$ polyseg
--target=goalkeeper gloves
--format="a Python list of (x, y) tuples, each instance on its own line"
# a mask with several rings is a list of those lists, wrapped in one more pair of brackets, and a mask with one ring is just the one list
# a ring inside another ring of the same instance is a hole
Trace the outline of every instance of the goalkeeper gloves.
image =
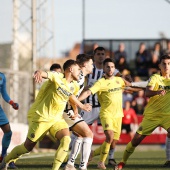
[(11, 99), (9, 102), (9, 104), (14, 108), (12, 109), (18, 110), (19, 108), (19, 104), (18, 103), (14, 103)]

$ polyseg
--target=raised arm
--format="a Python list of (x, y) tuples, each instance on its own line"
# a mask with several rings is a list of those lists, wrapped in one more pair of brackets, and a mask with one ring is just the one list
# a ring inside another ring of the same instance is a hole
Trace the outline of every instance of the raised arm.
[(40, 83), (41, 83), (43, 78), (48, 78), (48, 73), (46, 72), (41, 70), (37, 70), (36, 72), (35, 70), (33, 77), (35, 80), (35, 82)]

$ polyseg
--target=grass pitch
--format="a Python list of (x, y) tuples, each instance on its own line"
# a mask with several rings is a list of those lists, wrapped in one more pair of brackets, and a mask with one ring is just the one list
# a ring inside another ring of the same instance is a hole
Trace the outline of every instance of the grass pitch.
[[(164, 149), (160, 150), (148, 150), (150, 149), (142, 151), (137, 151), (137, 149), (129, 159), (125, 168), (123, 169), (128, 170), (159, 170), (168, 169), (161, 166), (165, 163), (165, 153)], [(50, 170), (52, 166), (51, 167), (53, 160), (55, 152), (47, 153), (49, 152), (46, 153), (37, 153), (39, 154), (32, 153), (28, 155), (24, 156), (19, 160), (17, 161), (16, 165), (18, 166), (19, 170)], [(89, 170), (93, 170), (97, 169), (97, 163), (99, 159), (99, 157), (94, 157), (94, 158), (88, 167)], [(124, 151), (117, 151), (115, 154), (115, 158), (118, 163), (121, 159), (123, 152)], [(109, 170), (113, 170), (113, 167), (109, 166), (106, 164), (107, 169)], [(78, 164), (79, 159), (78, 157), (76, 164), (77, 162)], [(62, 169), (64, 168), (59, 168)]]

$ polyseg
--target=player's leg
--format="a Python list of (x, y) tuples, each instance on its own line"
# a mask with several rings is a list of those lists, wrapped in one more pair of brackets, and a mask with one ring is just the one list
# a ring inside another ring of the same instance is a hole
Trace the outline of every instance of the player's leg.
[(60, 144), (55, 154), (55, 157), (54, 158), (52, 170), (57, 170), (59, 169), (61, 165), (68, 153), (69, 149), (69, 145), (71, 140), (70, 138), (70, 134), (67, 123), (63, 119), (59, 121), (54, 124), (50, 129), (50, 134), (56, 138), (56, 139), (60, 140)]
[(160, 122), (160, 119), (153, 118), (155, 119), (151, 120), (153, 119), (148, 120), (148, 119), (144, 117), (144, 118), (141, 123), (136, 133), (133, 138), (127, 145), (125, 150), (123, 154), (123, 157), (121, 161), (115, 168), (115, 170), (122, 170), (126, 163), (128, 159), (134, 151), (137, 146), (141, 143), (144, 138), (152, 133), (154, 129), (155, 129), (159, 126)]
[(2, 143), (2, 148), (0, 161), (2, 161), (3, 157), (7, 154), (7, 150), (11, 141), (12, 132), (10, 127), (9, 122), (6, 115), (0, 105), (0, 126), (3, 132)]
[(108, 165), (110, 165), (115, 166), (116, 164), (116, 159), (115, 161), (114, 156), (116, 145), (118, 141), (118, 140), (113, 139), (112, 143), (111, 144), (108, 156)]
[(164, 167), (170, 167), (170, 134), (167, 134), (166, 141), (165, 140), (166, 150), (166, 161), (163, 166)]
[(85, 169), (87, 168), (87, 164), (89, 157), (91, 149), (92, 142), (93, 138), (93, 134), (89, 127), (86, 123), (87, 122), (82, 121), (80, 122), (79, 122), (72, 127), (72, 130), (82, 137), (79, 137), (75, 138), (74, 143), (73, 143), (71, 152), (70, 157), (68, 163), (70, 164), (74, 164), (76, 158), (81, 148), (81, 156), (80, 165), (80, 169)]
[(51, 125), (51, 123), (41, 122), (31, 122), (33, 123), (29, 124), (29, 128), (28, 132), (27, 137), (24, 143), (15, 147), (5, 158), (0, 167), (0, 169), (3, 169), (4, 165), (6, 167), (8, 163), (19, 158), (20, 157), (24, 154), (29, 152), (33, 149), (37, 142), (41, 137), (45, 135)]
[(166, 143), (165, 142), (166, 145), (166, 161), (163, 166), (164, 167), (170, 167), (170, 126), (169, 128), (170, 121), (170, 117), (166, 117), (166, 119), (164, 119), (162, 125), (163, 123), (162, 127), (167, 130), (168, 134), (167, 132)]

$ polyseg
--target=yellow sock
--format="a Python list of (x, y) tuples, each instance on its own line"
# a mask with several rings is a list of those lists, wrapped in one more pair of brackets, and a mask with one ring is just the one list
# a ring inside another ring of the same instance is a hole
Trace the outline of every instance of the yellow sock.
[(134, 151), (136, 147), (133, 147), (131, 142), (130, 141), (127, 145), (123, 155), (122, 163), (123, 162), (126, 164), (127, 161), (130, 156)]
[(60, 140), (60, 144), (59, 147), (56, 152), (53, 165), (52, 170), (57, 170), (59, 169), (61, 165), (68, 153), (69, 149), (69, 145), (71, 140), (69, 136), (65, 136)]
[(106, 159), (108, 155), (110, 149), (110, 145), (112, 144), (105, 142), (102, 144), (102, 148), (100, 154), (100, 160), (101, 162), (105, 162)]
[(16, 146), (5, 158), (5, 162), (8, 163), (14, 161), (20, 157), (24, 154), (30, 152), (25, 148), (24, 143), (23, 144)]
[(100, 153), (102, 148), (102, 144), (101, 146), (95, 149), (93, 153), (93, 157), (96, 156), (100, 155)]

